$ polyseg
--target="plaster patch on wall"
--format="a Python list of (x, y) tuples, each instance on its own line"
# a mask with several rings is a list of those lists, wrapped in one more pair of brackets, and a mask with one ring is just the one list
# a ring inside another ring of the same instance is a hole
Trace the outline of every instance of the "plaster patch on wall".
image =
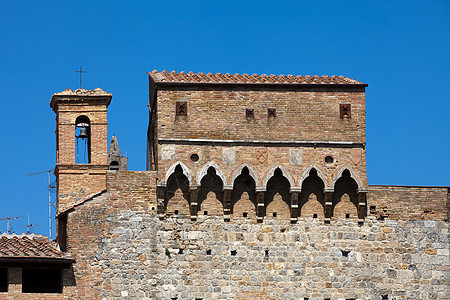
[(174, 144), (170, 144), (168, 145), (162, 145), (161, 148), (161, 159), (164, 160), (176, 160), (176, 151), (175, 146)]
[(228, 164), (235, 164), (236, 156), (236, 151), (234, 147), (232, 148), (223, 148), (222, 151), (222, 157), (223, 163)]
[(302, 149), (290, 149), (290, 164), (295, 165), (302, 165), (303, 156), (303, 152)]

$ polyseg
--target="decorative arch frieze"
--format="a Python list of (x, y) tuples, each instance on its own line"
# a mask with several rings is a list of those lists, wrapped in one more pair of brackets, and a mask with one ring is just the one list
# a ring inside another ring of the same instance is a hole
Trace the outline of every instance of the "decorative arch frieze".
[(255, 182), (256, 186), (259, 186), (260, 180), (259, 182), (259, 178), (257, 175), (256, 171), (251, 166), (246, 163), (244, 163), (235, 170), (232, 175), (230, 183), (231, 187), (234, 187), (234, 183), (236, 179), (241, 173), (243, 168), (245, 167), (249, 170), (249, 174), (253, 179)]
[(167, 182), (170, 176), (175, 172), (175, 169), (179, 164), (182, 169), (183, 174), (187, 177), (190, 186), (193, 186), (193, 181), (191, 173), (186, 165), (180, 161), (178, 161), (170, 166), (166, 173), (164, 185), (168, 183)]
[(226, 186), (227, 185), (225, 175), (223, 171), (217, 164), (212, 161), (211, 161), (207, 163), (206, 163), (201, 170), (198, 175), (197, 180), (197, 185), (199, 186), (201, 185), (201, 181), (203, 178), (207, 173), (209, 168), (212, 167), (215, 169), (216, 173), (216, 175), (220, 177), (222, 181), (224, 186)]
[(263, 186), (266, 187), (268, 182), (274, 175), (276, 169), (279, 168), (282, 172), (283, 176), (289, 181), (291, 187), (295, 186), (295, 183), (289, 171), (284, 167), (280, 165), (276, 165), (269, 170), (263, 180)]
[(345, 170), (348, 170), (350, 172), (351, 178), (353, 178), (356, 182), (358, 186), (358, 191), (362, 190), (364, 187), (360, 178), (357, 172), (353, 170), (350, 166), (346, 165), (345, 165), (338, 169), (333, 176), (331, 184), (331, 187), (334, 189), (336, 183), (339, 178), (341, 178), (342, 174)]
[(334, 187), (334, 184), (332, 187), (328, 186), (328, 181), (325, 173), (321, 168), (314, 164), (313, 164), (304, 169), (304, 170), (300, 177), (298, 183), (299, 189), (301, 192), (302, 185), (304, 181), (309, 175), (309, 174), (313, 168), (314, 169), (317, 171), (317, 175), (323, 182), (325, 186), (324, 189), (327, 193), (327, 191), (332, 191)]

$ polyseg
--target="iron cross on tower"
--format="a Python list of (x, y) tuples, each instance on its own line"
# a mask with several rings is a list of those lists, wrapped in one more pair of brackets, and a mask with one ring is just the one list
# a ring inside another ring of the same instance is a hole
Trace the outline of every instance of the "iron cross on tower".
[(80, 70), (75, 71), (75, 72), (79, 72), (80, 74), (80, 90), (82, 87), (82, 73), (87, 73), (87, 71), (83, 71), (82, 68), (82, 66), (80, 66)]

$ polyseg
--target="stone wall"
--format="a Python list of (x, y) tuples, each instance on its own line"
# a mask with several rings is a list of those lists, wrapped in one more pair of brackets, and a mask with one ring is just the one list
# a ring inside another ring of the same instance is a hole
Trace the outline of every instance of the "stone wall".
[[(323, 217), (300, 217), (296, 225), (280, 217), (266, 216), (261, 223), (256, 223), (254, 207), (246, 193), (241, 196), (242, 207), (237, 209), (229, 222), (224, 222), (224, 217), (199, 214), (196, 221), (192, 221), (187, 213), (174, 214), (172, 210), (161, 218), (156, 212), (156, 172), (108, 172), (108, 191), (87, 201), (67, 213), (67, 250), (76, 260), (72, 275), (77, 285), (64, 287), (64, 294), (70, 298), (85, 299), (119, 298), (162, 299), (377, 299), (387, 295), (393, 299), (447, 299), (446, 286), (450, 283), (446, 277), (450, 271), (448, 223), (439, 221), (377, 219), (371, 215), (360, 225), (356, 219), (334, 216), (329, 224), (324, 223)], [(180, 190), (175, 198), (184, 199)], [(284, 204), (281, 196), (275, 195), (280, 203)]]
[(375, 215), (379, 218), (408, 219), (439, 220), (449, 220), (450, 202), (449, 191), (449, 187), (431, 187), (409, 186), (370, 185), (367, 200), (369, 213)]
[(447, 299), (449, 295), (446, 287), (449, 283), (446, 277), (450, 268), (448, 234), (448, 224), (441, 221), (404, 221), (367, 219), (364, 225), (360, 226), (354, 220), (340, 219), (327, 224), (312, 218), (301, 219), (296, 225), (272, 220), (265, 220), (264, 224), (257, 224), (243, 218), (224, 224), (223, 219), (209, 216), (199, 216), (198, 221), (192, 223), (189, 218), (171, 217), (162, 222), (152, 214), (123, 210), (108, 216), (110, 224), (108, 231), (101, 240), (94, 261), (101, 271), (100, 297), (115, 298), (187, 299), (379, 299), (386, 295), (391, 299)]

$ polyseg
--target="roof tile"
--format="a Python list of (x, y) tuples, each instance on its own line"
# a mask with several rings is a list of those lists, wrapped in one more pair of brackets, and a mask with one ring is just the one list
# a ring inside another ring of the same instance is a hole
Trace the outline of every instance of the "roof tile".
[(205, 74), (201, 72), (197, 73), (190, 72), (188, 73), (182, 72), (178, 73), (174, 71), (170, 72), (164, 70), (160, 72), (156, 70), (148, 73), (153, 80), (160, 83), (167, 82), (199, 83), (224, 83), (247, 84), (317, 84), (364, 84), (361, 82), (341, 75), (339, 76), (330, 76), (324, 75), (320, 76), (316, 75), (315, 76), (307, 75), (303, 76), (299, 75), (295, 76), (291, 75), (274, 75), (272, 74), (269, 76), (265, 74), (260, 75), (256, 74), (235, 74), (233, 75), (228, 73), (224, 74), (220, 73), (215, 74), (211, 73)]
[(52, 243), (46, 238), (42, 236), (34, 235), (10, 235), (2, 234), (0, 237), (0, 258), (4, 257), (21, 258), (68, 258), (65, 253), (61, 251), (57, 248), (56, 244)]

